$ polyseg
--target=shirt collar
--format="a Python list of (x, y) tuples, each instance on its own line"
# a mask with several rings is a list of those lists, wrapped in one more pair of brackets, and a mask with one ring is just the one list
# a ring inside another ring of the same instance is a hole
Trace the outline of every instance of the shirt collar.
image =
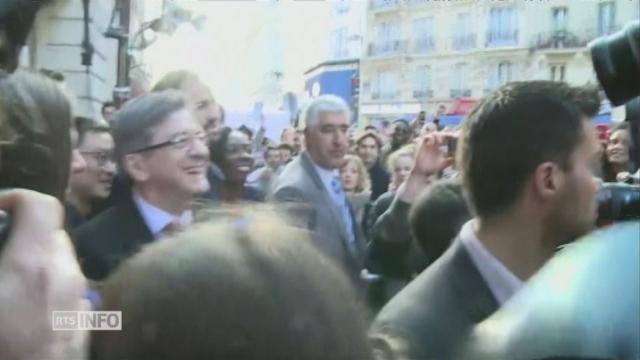
[(523, 282), (517, 277), (485, 247), (477, 237), (475, 229), (476, 225), (475, 220), (471, 220), (463, 226), (459, 237), (463, 245), (469, 254), (474, 264), (486, 282), (499, 304), (501, 305), (505, 302), (523, 286)]
[(158, 238), (165, 227), (172, 222), (176, 221), (186, 228), (192, 223), (193, 219), (192, 211), (188, 210), (183, 212), (181, 216), (177, 217), (151, 204), (138, 195), (134, 193), (133, 197), (134, 201), (144, 220), (147, 226), (154, 238)]
[(309, 156), (314, 167), (317, 173), (320, 177), (327, 191), (331, 194), (333, 194), (332, 180), (339, 176), (339, 173), (337, 169), (326, 169), (320, 166)]

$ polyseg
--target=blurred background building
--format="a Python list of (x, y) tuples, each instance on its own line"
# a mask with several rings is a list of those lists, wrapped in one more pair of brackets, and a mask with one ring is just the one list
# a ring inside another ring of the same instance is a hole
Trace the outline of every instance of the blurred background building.
[(591, 39), (620, 30), (625, 24), (640, 18), (640, 4), (638, 0), (525, 1), (515, 0), (491, 1), (460, 0), (456, 1), (403, 0), (369, 0), (367, 9), (366, 50), (360, 62), (360, 122), (366, 124), (403, 117), (412, 119), (420, 109), (433, 114), (439, 104), (446, 104), (449, 115), (464, 115), (478, 100), (497, 87), (510, 81), (541, 79), (563, 81), (576, 85), (596, 82), (586, 45)]

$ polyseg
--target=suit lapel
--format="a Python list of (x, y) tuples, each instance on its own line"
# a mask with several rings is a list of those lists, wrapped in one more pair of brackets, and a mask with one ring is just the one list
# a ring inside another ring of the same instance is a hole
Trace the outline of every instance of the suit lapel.
[(484, 279), (475, 266), (459, 238), (454, 240), (451, 251), (453, 252), (452, 257), (453, 268), (452, 281), (456, 300), (466, 305), (457, 307), (465, 312), (466, 316), (471, 324), (476, 324), (484, 320), (499, 308), (499, 304)]
[(152, 242), (154, 239), (152, 234), (146, 224), (142, 215), (135, 204), (131, 195), (123, 198), (122, 203), (119, 207), (118, 212), (119, 218), (117, 226), (122, 228), (122, 233), (127, 234), (126, 239), (123, 239), (122, 247), (125, 252), (137, 251), (143, 245)]

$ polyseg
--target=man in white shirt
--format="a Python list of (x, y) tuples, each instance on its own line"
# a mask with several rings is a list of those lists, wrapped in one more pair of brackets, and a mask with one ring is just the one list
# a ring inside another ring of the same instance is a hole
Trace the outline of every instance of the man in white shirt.
[(162, 92), (149, 94), (135, 99), (118, 112), (113, 124), (113, 133), (116, 157), (124, 170), (131, 188), (131, 194), (120, 199), (110, 208), (79, 228), (77, 232), (77, 250), (83, 270), (88, 278), (100, 280), (107, 276), (126, 258), (138, 251), (143, 245), (183, 229), (191, 224), (194, 200), (209, 189), (209, 183), (206, 176), (209, 156), (205, 133), (202, 127), (194, 118), (181, 94), (173, 89)]
[[(399, 342), (408, 358), (445, 359), (454, 357), (473, 326), (488, 317), (515, 293), (554, 253), (559, 245), (570, 242), (594, 228), (597, 214), (596, 194), (599, 186), (592, 176), (599, 163), (600, 149), (591, 119), (597, 114), (600, 104), (596, 89), (574, 88), (562, 83), (543, 81), (509, 83), (499, 89), (475, 109), (465, 122), (458, 150), (458, 163), (467, 195), (476, 217), (465, 225), (446, 253), (419, 276), (384, 307), (373, 324), (372, 335), (381, 350), (396, 349)], [(437, 133), (424, 141), (409, 179), (396, 195), (402, 200), (410, 201), (431, 175), (441, 168), (444, 162), (438, 148), (442, 141)]]
[(343, 164), (348, 148), (348, 135), (350, 112), (348, 105), (341, 98), (331, 95), (323, 95), (310, 102), (302, 115), (306, 146), (306, 150), (287, 165), (280, 175), (274, 189), (274, 197), (277, 201), (286, 202), (292, 218), (298, 225), (312, 231), (315, 244), (326, 254), (340, 265), (352, 279), (357, 286), (361, 286), (360, 274), (364, 266), (365, 245), (363, 236), (353, 217), (353, 212), (342, 187), (338, 170)]

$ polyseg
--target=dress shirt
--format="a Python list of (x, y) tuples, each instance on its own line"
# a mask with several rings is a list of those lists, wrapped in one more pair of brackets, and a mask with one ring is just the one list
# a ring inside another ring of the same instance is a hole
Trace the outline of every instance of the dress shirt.
[(149, 203), (137, 194), (133, 194), (134, 201), (148, 228), (155, 239), (157, 239), (161, 236), (164, 229), (171, 223), (178, 222), (182, 227), (186, 228), (192, 223), (193, 219), (192, 211), (189, 210), (182, 213), (182, 215), (178, 217), (167, 212)]

